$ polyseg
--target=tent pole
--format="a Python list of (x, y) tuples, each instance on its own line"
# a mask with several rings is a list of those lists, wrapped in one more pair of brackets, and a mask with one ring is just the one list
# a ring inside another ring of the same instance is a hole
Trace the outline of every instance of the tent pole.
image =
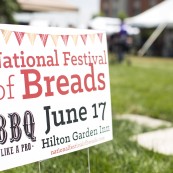
[(158, 37), (165, 28), (166, 28), (167, 24), (165, 22), (164, 24), (160, 24), (154, 31), (144, 44), (140, 50), (138, 51), (138, 55), (141, 56), (143, 56), (153, 43)]

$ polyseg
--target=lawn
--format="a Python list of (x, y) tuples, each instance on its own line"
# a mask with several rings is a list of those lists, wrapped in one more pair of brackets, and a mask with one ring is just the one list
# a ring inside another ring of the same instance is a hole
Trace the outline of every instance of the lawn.
[[(114, 119), (115, 116), (120, 116), (124, 113), (133, 113), (145, 115), (167, 120), (173, 122), (173, 59), (143, 58), (131, 58), (131, 64), (130, 66), (125, 63), (121, 64), (115, 63), (112, 56), (110, 56), (111, 61), (110, 66), (111, 89), (111, 93), (113, 117), (113, 128), (114, 140), (100, 145), (96, 146), (90, 148), (90, 155), (91, 173), (173, 173), (173, 156), (166, 156), (146, 150), (139, 146), (134, 142), (130, 141), (129, 137), (135, 134), (151, 130), (130, 122)], [(87, 162), (87, 149), (80, 151), (47, 160), (41, 162), (41, 173), (88, 173)], [(39, 173), (39, 163), (34, 163), (24, 166), (5, 171), (2, 172), (6, 173)]]
[[(100, 145), (96, 146), (90, 148), (90, 157), (91, 173), (172, 173), (173, 167), (173, 156), (165, 156), (155, 153), (151, 151), (148, 151), (139, 146), (134, 142), (130, 141), (129, 138), (132, 135), (150, 130), (132, 123), (125, 121), (117, 120), (113, 120), (114, 140)], [(87, 164), (87, 149), (79, 151), (47, 160), (41, 162), (41, 173), (88, 173)], [(7, 173), (39, 173), (39, 168), (38, 163), (32, 163), (34, 164), (27, 165), (2, 172)]]
[(155, 58), (131, 58), (132, 63), (129, 67), (126, 63), (120, 65), (120, 64), (111, 63), (110, 66), (111, 88), (112, 105), (113, 113), (114, 114), (132, 113), (151, 116), (157, 118), (168, 120), (173, 122), (173, 111), (172, 107), (173, 95), (173, 59)]

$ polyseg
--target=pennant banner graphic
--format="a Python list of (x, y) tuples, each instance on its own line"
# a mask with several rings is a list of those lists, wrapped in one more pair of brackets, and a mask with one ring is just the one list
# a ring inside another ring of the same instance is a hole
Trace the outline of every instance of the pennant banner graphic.
[(44, 46), (45, 47), (47, 42), (48, 36), (48, 34), (39, 34), (39, 35)]
[(14, 30), (14, 33), (15, 35), (19, 45), (22, 43), (23, 38), (25, 34), (24, 32), (15, 32)]
[(61, 35), (61, 37), (65, 45), (67, 46), (69, 35)]
[[(32, 33), (24, 32), (20, 32), (12, 31), (1, 29), (1, 32), (6, 43), (7, 44), (10, 38), (12, 33), (14, 33), (17, 41), (19, 45), (21, 45), (23, 40), (24, 35), (26, 34), (32, 46), (33, 45), (34, 45), (35, 40), (38, 34), (39, 36), (44, 47), (45, 47), (48, 40), (49, 35), (53, 42), (56, 47), (57, 45), (59, 36), (61, 36), (62, 39), (65, 46), (67, 46), (69, 38), (69, 36), (71, 36), (71, 37), (73, 41), (75, 46), (77, 45), (78, 41), (79, 35), (65, 35), (43, 34)], [(87, 39), (88, 36), (93, 44), (94, 44), (95, 40), (95, 36), (97, 35), (101, 43), (103, 38), (103, 34), (101, 33), (96, 33), (94, 34), (86, 34), (80, 35), (81, 39), (85, 46), (86, 45)]]
[(31, 33), (26, 33), (30, 41), (31, 45), (35, 45), (34, 44), (37, 34)]
[(85, 35), (81, 35), (81, 37), (83, 41), (83, 42), (86, 46), (87, 34), (83, 34)]
[(6, 43), (7, 44), (11, 35), (12, 31), (5, 30), (1, 29), (1, 31), (3, 35), (4, 39)]

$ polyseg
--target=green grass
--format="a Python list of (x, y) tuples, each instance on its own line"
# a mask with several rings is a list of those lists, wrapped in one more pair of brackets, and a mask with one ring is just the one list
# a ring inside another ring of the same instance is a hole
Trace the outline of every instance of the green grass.
[[(111, 62), (110, 66), (111, 88), (111, 93), (113, 114), (116, 115), (126, 113), (133, 113), (146, 115), (167, 120), (173, 122), (173, 59), (139, 58), (131, 58), (132, 63), (130, 67), (126, 63), (120, 64), (114, 63), (112, 55), (110, 58)], [(139, 146), (134, 142), (130, 141), (129, 137), (136, 134), (152, 130), (127, 121), (117, 120), (113, 119), (113, 130), (114, 138), (112, 141), (96, 146), (90, 148), (91, 173), (173, 173), (173, 156), (166, 156), (149, 151)], [(41, 162), (41, 173), (88, 173), (87, 164), (87, 149), (62, 156), (61, 156), (47, 160)], [(31, 164), (1, 172), (5, 173), (39, 173), (38, 163)]]
[(131, 58), (132, 63), (129, 67), (126, 63), (119, 65), (121, 64), (110, 64), (111, 89), (112, 105), (113, 110), (113, 114), (133, 113), (151, 116), (157, 118), (168, 120), (173, 122), (173, 111), (172, 107), (173, 93), (173, 60), (168, 59), (140, 58)]
[[(129, 140), (129, 137), (135, 134), (144, 132), (150, 130), (132, 123), (125, 121), (117, 120), (113, 120), (114, 140), (106, 143), (95, 146), (90, 148), (90, 155), (91, 173), (172, 173), (173, 167), (173, 156), (166, 156), (155, 153), (151, 151), (148, 151), (137, 145), (136, 143)], [(44, 173), (88, 173), (87, 164), (88, 166), (87, 159), (87, 149), (84, 150), (80, 151), (61, 156), (44, 161), (41, 162), (41, 172)], [(32, 164), (16, 168), (9, 170), (3, 172), (5, 173), (38, 173), (38, 163), (34, 163)]]

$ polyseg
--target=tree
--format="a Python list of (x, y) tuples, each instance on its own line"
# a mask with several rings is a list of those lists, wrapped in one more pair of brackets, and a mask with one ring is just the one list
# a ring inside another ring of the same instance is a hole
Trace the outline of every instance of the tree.
[(123, 20), (128, 17), (127, 16), (127, 15), (124, 11), (120, 11), (118, 14), (118, 18), (121, 18), (119, 19)]
[(16, 23), (13, 14), (14, 16), (14, 12), (17, 12), (19, 9), (19, 5), (17, 1), (18, 0), (0, 0), (0, 23), (9, 23), (13, 24)]

